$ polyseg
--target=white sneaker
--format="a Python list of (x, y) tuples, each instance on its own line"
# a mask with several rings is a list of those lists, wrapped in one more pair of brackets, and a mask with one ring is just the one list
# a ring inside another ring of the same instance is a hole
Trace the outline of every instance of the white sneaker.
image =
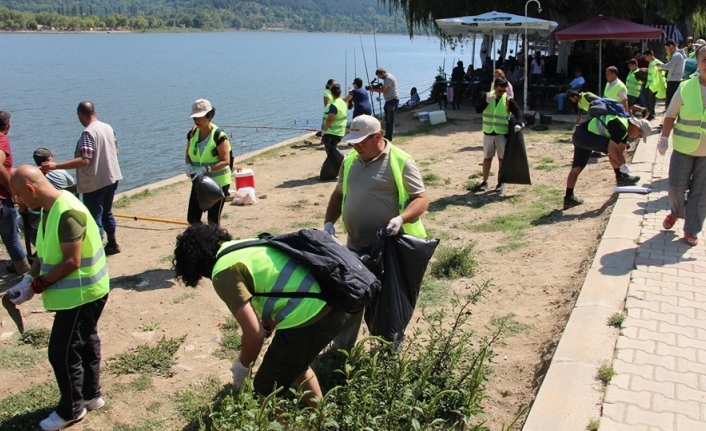
[(90, 400), (84, 400), (84, 407), (85, 407), (87, 411), (91, 411), (99, 409), (105, 406), (105, 402), (103, 398), (99, 394), (99, 396)]
[(54, 411), (45, 419), (40, 422), (39, 427), (44, 431), (56, 431), (61, 430), (72, 424), (73, 424), (83, 419), (87, 412), (88, 411), (84, 408), (77, 418), (69, 420), (65, 420), (62, 418)]

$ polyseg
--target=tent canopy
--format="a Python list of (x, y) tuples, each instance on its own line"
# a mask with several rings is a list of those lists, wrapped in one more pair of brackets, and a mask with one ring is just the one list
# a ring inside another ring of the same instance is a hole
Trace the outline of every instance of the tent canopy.
[(553, 34), (557, 41), (576, 40), (591, 40), (614, 39), (628, 40), (647, 39), (659, 39), (662, 35), (662, 30), (654, 27), (639, 24), (610, 17), (600, 15), (588, 20), (556, 32)]
[(526, 27), (528, 34), (535, 34), (546, 37), (558, 26), (557, 22), (528, 17), (525, 26), (525, 17), (502, 12), (492, 11), (481, 15), (438, 19), (435, 20), (439, 28), (444, 31), (447, 35), (466, 35), (479, 33), (488, 34), (514, 34), (523, 33)]

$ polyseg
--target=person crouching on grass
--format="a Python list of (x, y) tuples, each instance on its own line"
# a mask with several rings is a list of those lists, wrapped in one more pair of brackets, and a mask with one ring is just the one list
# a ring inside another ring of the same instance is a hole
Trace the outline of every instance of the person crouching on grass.
[(173, 262), (176, 278), (188, 286), (195, 287), (203, 277), (210, 279), (214, 289), (230, 310), (242, 330), (242, 351), (232, 366), (233, 386), (239, 390), (259, 355), (264, 340), (274, 332), (274, 337), (254, 378), (254, 387), (262, 402), (276, 387), (300, 386), (307, 392), (303, 399), (311, 406), (316, 404), (315, 398), (320, 399), (323, 395), (317, 379), (310, 365), (320, 352), (338, 335), (347, 317), (343, 311), (334, 309), (318, 298), (282, 298), (264, 295), (275, 292), (302, 292), (321, 293), (321, 288), (309, 270), (289, 257), (286, 253), (266, 245), (252, 246), (232, 251), (219, 257), (221, 251), (242, 240), (233, 241), (228, 232), (215, 226), (194, 224), (177, 237)]

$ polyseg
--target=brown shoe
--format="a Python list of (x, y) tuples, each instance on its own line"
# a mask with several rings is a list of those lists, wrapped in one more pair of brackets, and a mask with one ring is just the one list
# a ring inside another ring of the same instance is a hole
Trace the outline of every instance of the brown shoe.
[(105, 254), (109, 256), (117, 254), (121, 252), (120, 246), (116, 243), (114, 244), (106, 244), (104, 248)]

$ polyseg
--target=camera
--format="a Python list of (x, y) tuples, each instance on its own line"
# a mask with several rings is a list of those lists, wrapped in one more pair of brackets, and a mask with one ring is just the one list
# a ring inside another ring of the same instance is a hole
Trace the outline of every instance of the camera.
[(365, 90), (369, 91), (374, 88), (375, 89), (379, 89), (383, 87), (383, 83), (378, 81), (377, 79), (374, 79), (369, 85), (365, 87)]

